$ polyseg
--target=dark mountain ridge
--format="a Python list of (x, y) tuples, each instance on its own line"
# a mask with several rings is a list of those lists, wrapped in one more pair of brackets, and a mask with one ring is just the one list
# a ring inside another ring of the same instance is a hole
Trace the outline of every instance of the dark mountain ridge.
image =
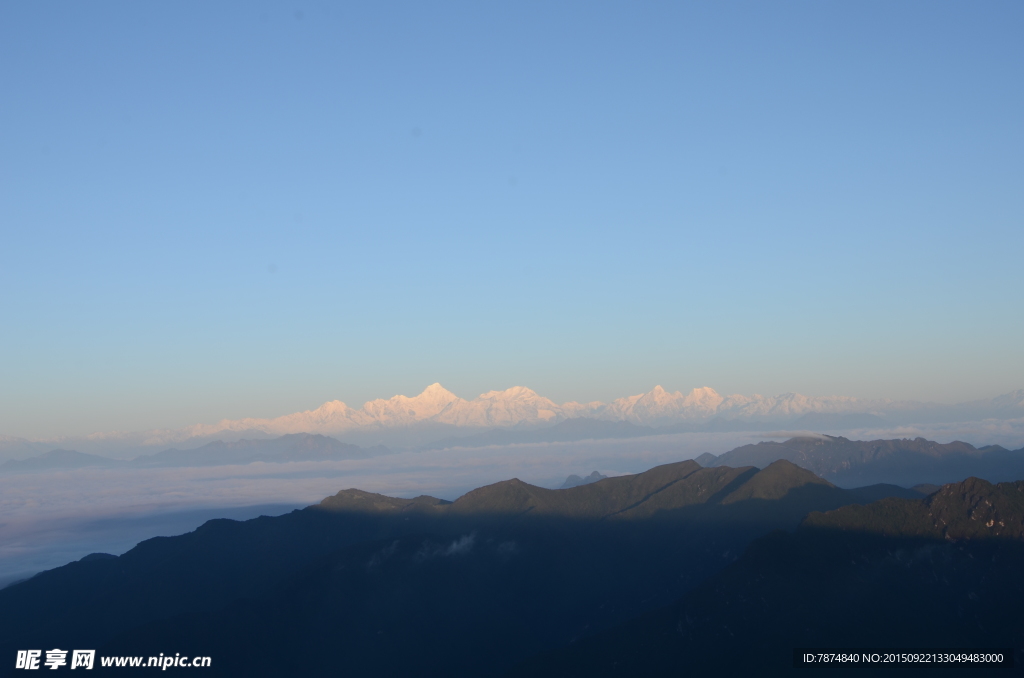
[(217, 519), (184, 536), (150, 539), (117, 558), (84, 559), (0, 590), (0, 651), (31, 647), (95, 647), (102, 654), (155, 654), (168, 651), (216, 656), (213, 675), (282, 675), (327, 670), (341, 662), (351, 674), (495, 675), (531, 655), (615, 625), (675, 599), (734, 560), (750, 541), (775, 529), (793, 529), (809, 511), (833, 509), (861, 499), (857, 491), (841, 489), (784, 460), (764, 468), (703, 468), (691, 460), (564, 490), (547, 490), (513, 479), (474, 490), (452, 503), (429, 497), (398, 499), (351, 489), (284, 516), (239, 522)]

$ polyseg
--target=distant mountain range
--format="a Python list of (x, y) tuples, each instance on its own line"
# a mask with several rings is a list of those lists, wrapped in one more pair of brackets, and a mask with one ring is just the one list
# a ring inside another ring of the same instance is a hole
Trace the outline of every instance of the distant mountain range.
[(55, 449), (45, 453), (25, 459), (17, 459), (9, 460), (0, 465), (0, 472), (26, 472), (56, 469), (69, 469), (91, 467), (106, 467), (122, 465), (126, 463), (97, 455), (83, 453), (72, 450)]
[(402, 445), (413, 447), (472, 431), (473, 435), (492, 429), (526, 432), (574, 419), (653, 428), (660, 432), (751, 430), (768, 426), (795, 426), (811, 430), (857, 428), (914, 423), (996, 420), (1018, 420), (1024, 418), (1024, 389), (993, 398), (952, 405), (906, 401), (866, 400), (840, 396), (810, 397), (794, 393), (771, 396), (720, 395), (710, 387), (695, 388), (688, 393), (666, 391), (659, 385), (646, 393), (617, 399), (610, 403), (556, 403), (523, 386), (485, 393), (472, 400), (462, 399), (435, 382), (414, 398), (402, 395), (370, 401), (357, 410), (336, 399), (315, 409), (270, 419), (246, 418), (165, 430), (101, 433), (83, 437), (34, 442), (17, 438), (0, 438), (0, 458), (24, 457), (23, 450), (47, 451), (55, 446), (94, 451), (119, 448), (140, 449), (244, 438), (253, 439), (301, 432), (342, 437), (351, 442), (376, 441), (387, 431), (394, 441), (402, 440), (400, 432), (409, 432)]
[(523, 430), (515, 429), (491, 429), (471, 436), (449, 437), (424, 445), (424, 449), (443, 449), (457, 447), (465, 447), (469, 448), (521, 444), (561, 442), (570, 442), (583, 440), (622, 439), (662, 434), (666, 431), (647, 426), (641, 426), (625, 421), (609, 421), (579, 418), (573, 418), (544, 428)]
[(583, 477), (576, 475), (569, 475), (566, 480), (559, 489), (567, 489), (593, 483), (608, 477), (596, 471), (593, 471), (590, 475)]
[(279, 463), (299, 461), (319, 461), (366, 458), (378, 454), (387, 454), (389, 450), (381, 447), (365, 448), (341, 442), (331, 437), (301, 433), (263, 440), (215, 441), (197, 448), (183, 450), (171, 448), (154, 454), (140, 456), (130, 461), (112, 459), (96, 455), (57, 449), (28, 459), (10, 460), (0, 465), (0, 472), (27, 472), (57, 469), (96, 467), (144, 468), (161, 467), (214, 466), (262, 462)]
[[(791, 462), (841, 487), (859, 487), (873, 485), (912, 487), (923, 485), (935, 486), (972, 476), (995, 482), (1024, 477), (1024, 449), (1008, 450), (999, 446), (976, 447), (959, 441), (943, 444), (921, 438), (860, 441), (837, 436), (814, 434), (794, 437), (784, 442), (763, 442), (742, 446), (717, 456), (705, 452), (694, 460), (704, 467), (766, 467), (779, 460)], [(290, 434), (273, 439), (212, 442), (194, 449), (171, 449), (125, 461), (67, 450), (56, 450), (31, 458), (0, 463), (0, 473), (22, 473), (91, 467), (148, 468), (228, 465), (261, 462), (273, 463), (359, 459), (390, 453), (384, 446), (365, 448), (341, 442), (328, 436), (308, 434)], [(566, 440), (587, 434), (593, 423), (609, 437), (637, 435), (648, 430), (626, 422), (595, 422), (588, 420), (568, 420), (548, 429), (524, 432), (492, 431), (475, 438), (480, 443), (526, 439)], [(564, 488), (605, 477), (598, 474), (587, 479), (571, 476)]]
[(387, 454), (389, 450), (380, 447), (367, 449), (341, 442), (333, 438), (317, 434), (295, 433), (268, 440), (244, 440), (230, 442), (216, 441), (195, 449), (168, 449), (155, 454), (136, 458), (131, 464), (138, 466), (207, 466), (250, 463), (256, 461), (270, 462), (319, 461), (367, 458), (376, 454)]
[(921, 497), (919, 493), (899, 488), (842, 489), (782, 460), (764, 468), (704, 468), (691, 460), (563, 490), (546, 490), (514, 479), (475, 489), (452, 503), (429, 497), (400, 499), (349, 489), (325, 499), (318, 505), (282, 516), (246, 521), (215, 520), (184, 536), (149, 539), (120, 557), (91, 556), (0, 590), (0, 655), (35, 647), (95, 648), (99, 654), (155, 655), (166, 651), (215, 657), (210, 675), (316, 675), (343, 666), (347, 675), (498, 675), (525, 659), (668, 604), (734, 560), (751, 540), (779, 529), (794, 529), (809, 511), (833, 509), (879, 496)]
[(850, 487), (882, 483), (910, 486), (921, 484), (942, 484), (973, 476), (996, 482), (1024, 478), (1024, 449), (1013, 451), (997, 446), (976, 447), (959, 441), (946, 444), (941, 444), (921, 438), (911, 439), (856, 441), (840, 437), (818, 435), (811, 437), (795, 437), (784, 442), (762, 442), (740, 447), (718, 456), (703, 454), (696, 460), (704, 466), (765, 466), (782, 458), (809, 470), (841, 486)]

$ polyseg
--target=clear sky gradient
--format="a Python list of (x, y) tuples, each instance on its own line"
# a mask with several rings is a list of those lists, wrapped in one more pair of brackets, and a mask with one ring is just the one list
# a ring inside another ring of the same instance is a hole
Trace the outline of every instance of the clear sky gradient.
[(1024, 388), (1024, 2), (577, 3), (547, 2), (216, 3), (2, 3), (0, 18), (0, 433), (30, 437), (181, 425), (230, 417), (280, 415), (338, 398), (358, 407), (365, 399), (415, 392), (437, 380), (463, 397), (522, 384), (556, 400), (606, 400), (662, 385), (673, 390), (708, 385), (727, 393), (807, 393), (959, 401)]

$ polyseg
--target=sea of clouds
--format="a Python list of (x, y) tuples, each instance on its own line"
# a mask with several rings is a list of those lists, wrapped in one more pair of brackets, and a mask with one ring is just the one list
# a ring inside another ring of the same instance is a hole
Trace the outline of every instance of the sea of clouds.
[[(641, 472), (657, 465), (693, 458), (706, 452), (720, 454), (743, 444), (788, 437), (801, 432), (778, 432), (684, 433), (640, 438), (410, 451), (365, 459), (321, 462), (264, 463), (229, 466), (177, 468), (89, 468), (0, 475), (0, 586), (39, 571), (56, 567), (94, 552), (123, 553), (145, 538), (187, 533), (211, 518), (249, 519), (261, 515), (277, 515), (315, 502), (349, 487), (406, 498), (426, 494), (452, 500), (474, 488), (515, 477), (535, 485), (557, 489), (569, 474), (585, 475), (595, 470), (609, 476)], [(853, 439), (910, 438), (921, 436), (944, 443), (960, 439), (978, 446), (999, 443), (1014, 450), (1024, 446), (1024, 420), (991, 421), (835, 432)]]
[(145, 538), (185, 533), (214, 517), (246, 518), (277, 514), (314, 503), (343, 489), (354, 488), (406, 498), (426, 494), (452, 500), (476, 487), (516, 477), (541, 487), (559, 487), (568, 475), (597, 470), (608, 476), (640, 472), (657, 465), (692, 458), (705, 452), (720, 453), (752, 440), (748, 433), (702, 433), (628, 439), (404, 452), (365, 459), (318, 462), (265, 463), (228, 466), (176, 468), (89, 468), (0, 475), (0, 584), (69, 562), (93, 552), (123, 553)]

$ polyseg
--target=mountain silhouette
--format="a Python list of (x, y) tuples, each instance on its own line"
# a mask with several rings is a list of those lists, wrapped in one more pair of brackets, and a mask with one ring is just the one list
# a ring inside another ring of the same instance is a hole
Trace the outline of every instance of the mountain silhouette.
[(96, 648), (99, 654), (155, 655), (167, 651), (215, 657), (211, 675), (293, 675), (342, 670), (352, 675), (499, 675), (523, 660), (669, 604), (735, 560), (751, 541), (778, 529), (794, 529), (809, 512), (830, 510), (863, 500), (865, 490), (844, 490), (788, 462), (779, 461), (764, 468), (704, 468), (690, 460), (564, 490), (547, 490), (513, 479), (473, 490), (452, 503), (430, 497), (394, 498), (353, 489), (341, 491), (318, 504), (283, 516), (246, 521), (214, 520), (183, 536), (149, 539), (117, 558), (85, 558), (0, 590), (0, 652), (39, 647)]

